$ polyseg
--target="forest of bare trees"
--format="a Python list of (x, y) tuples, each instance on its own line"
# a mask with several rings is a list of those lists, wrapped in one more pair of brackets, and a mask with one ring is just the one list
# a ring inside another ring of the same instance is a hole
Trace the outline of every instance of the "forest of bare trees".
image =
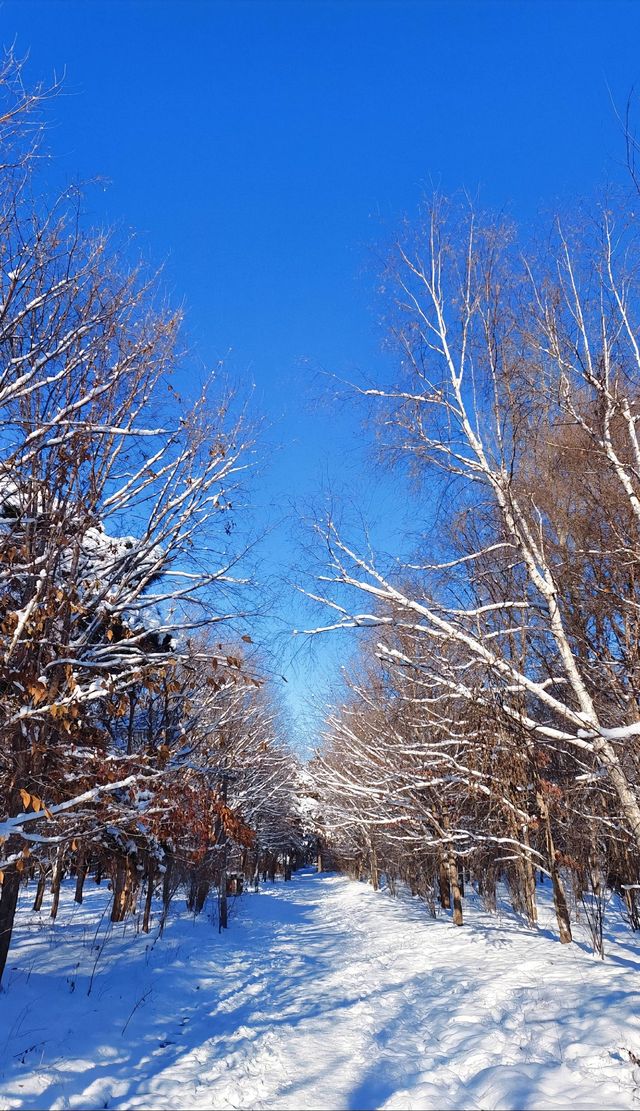
[(4, 110), (0, 125), (0, 977), (7, 961), (19, 895), (56, 918), (63, 877), (72, 878), (78, 903), (88, 881), (110, 885), (112, 922), (134, 914), (149, 932), (156, 896), (160, 930), (178, 888), (196, 914), (215, 891), (220, 928), (227, 926), (227, 895), (280, 870), (286, 879), (318, 838), (319, 860), (394, 891), (399, 882), (462, 925), (468, 885), (494, 910), (503, 883), (516, 911), (535, 925), (539, 887), (549, 885), (561, 942), (570, 942), (575, 914), (584, 915), (602, 955), (604, 911), (613, 898), (633, 929), (640, 928), (640, 438), (639, 235), (634, 207), (616, 200), (568, 225), (558, 219), (540, 246), (525, 248), (511, 224), (436, 196), (392, 251), (384, 277), (391, 343), (399, 365), (398, 379), (355, 387), (374, 417), (380, 462), (420, 492), (419, 542), (411, 559), (397, 557), (392, 572), (329, 518), (316, 528), (327, 566), (309, 593), (324, 614), (311, 632), (349, 629), (358, 646), (341, 698), (327, 713), (320, 745), (306, 770), (287, 743), (281, 710), (249, 631), (252, 617), (235, 501), (256, 453), (255, 437), (239, 399), (215, 376), (187, 403), (170, 382), (183, 357), (180, 314), (165, 305), (158, 281), (109, 235), (86, 228), (78, 189), (47, 199), (41, 166), (43, 90), (25, 91), (19, 64), (8, 55), (0, 79)]
[(635, 204), (607, 203), (569, 227), (557, 219), (541, 248), (525, 248), (510, 224), (436, 197), (391, 255), (385, 278), (392, 340), (401, 367), (398, 380), (358, 388), (374, 409), (383, 462), (418, 485), (423, 508), (418, 549), (412, 562), (398, 560), (392, 573), (352, 542), (331, 518), (318, 530), (329, 557), (316, 597), (331, 608), (330, 628), (360, 629), (360, 646), (343, 701), (330, 712), (314, 769), (325, 837), (342, 867), (377, 884), (383, 872), (391, 888), (399, 880), (462, 923), (464, 885), (473, 882), (488, 907), (495, 907), (497, 881), (506, 881), (514, 907), (531, 923), (536, 923), (536, 888), (545, 881), (552, 889), (560, 939), (569, 942), (574, 908), (589, 919), (596, 948), (602, 952), (602, 916), (612, 891), (634, 930), (640, 925), (640, 659), (639, 655), (640, 423), (640, 239)]
[(71, 189), (49, 202), (42, 187), (40, 112), (46, 91), (25, 92), (19, 63), (8, 56), (0, 80), (5, 112), (0, 121), (0, 657), (0, 978), (6, 962), (20, 889), (31, 883), (36, 907), (57, 916), (62, 876), (73, 876), (78, 903), (87, 878), (111, 885), (113, 922), (140, 910), (142, 929), (149, 931), (153, 894), (162, 894), (163, 916), (178, 885), (187, 885), (189, 907), (200, 911), (212, 886), (218, 890), (220, 926), (226, 926), (226, 895), (259, 872), (288, 867), (301, 839), (292, 801), (297, 762), (281, 740), (281, 728), (244, 619), (241, 542), (235, 540), (233, 497), (252, 460), (252, 432), (234, 396), (213, 378), (191, 405), (183, 402), (170, 383), (181, 358), (179, 315), (163, 304), (156, 278), (131, 265), (111, 237), (84, 228), (79, 194)]

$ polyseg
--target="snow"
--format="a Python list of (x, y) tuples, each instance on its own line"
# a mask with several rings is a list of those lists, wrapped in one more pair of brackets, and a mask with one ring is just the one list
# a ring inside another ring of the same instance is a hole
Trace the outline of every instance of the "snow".
[(640, 997), (636, 988), (640, 959), (636, 938), (621, 926), (610, 939), (606, 962), (593, 958), (584, 939), (569, 947), (560, 946), (548, 929), (528, 930), (511, 915), (489, 916), (471, 898), (464, 901), (470, 924), (456, 930), (447, 919), (431, 920), (422, 902), (407, 897), (397, 900), (340, 876), (304, 871), (233, 902), (230, 929), (220, 937), (210, 912), (193, 919), (177, 901), (162, 939), (135, 933), (134, 924), (109, 926), (107, 891), (88, 882), (83, 907), (72, 903), (72, 884), (66, 884), (58, 923), (22, 911), (1, 1000), (0, 1108), (168, 1108), (345, 1109), (637, 1107), (640, 1078)]

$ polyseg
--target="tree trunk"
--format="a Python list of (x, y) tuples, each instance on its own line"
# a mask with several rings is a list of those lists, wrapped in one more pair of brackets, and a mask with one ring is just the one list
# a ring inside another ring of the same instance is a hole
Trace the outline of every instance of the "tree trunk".
[(159, 931), (160, 936), (162, 936), (168, 915), (171, 898), (171, 882), (173, 867), (173, 858), (167, 854), (165, 858), (166, 862), (162, 888), (162, 901), (163, 905), (161, 915)]
[(478, 888), (478, 893), (482, 900), (484, 906), (490, 913), (495, 913), (497, 908), (497, 883), (496, 870), (493, 863), (485, 864), (480, 865), (476, 873)]
[[(525, 913), (531, 925), (536, 926), (538, 918), (537, 911), (536, 891), (535, 870), (532, 863), (532, 857), (530, 852), (526, 852), (522, 854), (521, 863), (523, 878), (523, 886), (525, 902)], [(523, 826), (521, 833), (522, 842), (528, 850), (530, 848), (530, 840), (527, 826)]]
[(527, 825), (519, 826), (514, 815), (510, 813), (509, 822), (513, 837), (516, 842), (523, 846), (515, 855), (513, 866), (515, 881), (510, 884), (510, 890), (512, 905), (515, 911), (523, 914), (531, 925), (537, 925), (537, 911), (535, 870), (532, 865), (531, 853), (526, 851), (530, 847), (530, 843)]
[(458, 880), (458, 865), (454, 853), (450, 853), (449, 858), (449, 877), (451, 892), (453, 903), (453, 922), (455, 926), (463, 926), (463, 919), (462, 898)]
[(189, 885), (189, 897), (187, 901), (188, 907), (192, 914), (201, 914), (204, 908), (211, 885), (207, 877), (207, 865), (203, 864), (200, 868), (191, 873), (191, 881)]
[(370, 848), (370, 868), (371, 884), (374, 891), (379, 891), (379, 876), (376, 847), (373, 843)]
[(524, 887), (526, 914), (529, 921), (533, 926), (537, 925), (538, 917), (537, 910), (536, 893), (535, 872), (532, 866), (530, 855), (526, 854), (523, 859), (522, 864), (524, 879)]
[(75, 892), (74, 899), (77, 904), (82, 904), (83, 900), (83, 890), (88, 868), (88, 858), (83, 854), (78, 858)]
[(564, 944), (572, 942), (572, 934), (568, 906), (559, 870), (553, 837), (549, 809), (541, 792), (537, 792), (537, 803), (544, 830), (548, 861), (552, 884), (554, 905), (558, 925), (560, 941)]
[[(221, 847), (221, 867), (219, 881), (219, 932), (227, 928), (228, 924), (227, 881), (227, 866), (228, 862), (227, 835), (224, 823), (220, 821), (217, 840)], [(228, 777), (224, 774), (221, 781), (221, 794), (222, 802), (226, 805), (227, 799)]]
[(631, 928), (636, 932), (640, 927), (640, 915), (636, 896), (637, 894), (635, 889), (625, 888), (624, 893), (624, 897), (628, 912)]
[[(228, 927), (228, 910), (227, 887), (227, 882), (226, 859), (224, 860), (220, 876), (219, 899), (219, 932)], [(226, 845), (225, 847), (225, 858), (226, 856)]]
[(148, 863), (147, 868), (147, 884), (145, 901), (142, 927), (144, 933), (150, 933), (151, 914), (154, 885), (154, 869), (152, 865)]
[(439, 898), (441, 906), (443, 910), (449, 910), (451, 907), (450, 884), (449, 879), (449, 868), (446, 859), (442, 858), (439, 863), (438, 880)]
[(563, 885), (557, 865), (554, 863), (551, 868), (551, 874), (554, 904), (559, 931), (560, 943), (567, 944), (572, 942), (572, 935), (569, 912)]
[(53, 871), (51, 888), (52, 896), (52, 902), (50, 914), (51, 918), (55, 920), (58, 912), (63, 869), (64, 847), (60, 846), (57, 854)]
[(206, 879), (200, 879), (196, 887), (193, 911), (196, 915), (202, 913), (210, 890), (210, 882)]
[(4, 871), (4, 877), (0, 893), (0, 984), (3, 975), (7, 960), (15, 917), (18, 899), (20, 883), (20, 874), (14, 865), (10, 865)]
[(114, 880), (113, 881), (113, 898), (111, 914), (111, 921), (116, 924), (122, 920), (126, 877), (126, 867), (124, 861), (118, 860), (116, 864)]
[(33, 905), (33, 911), (38, 912), (41, 910), (46, 886), (46, 873), (44, 868), (40, 868), (36, 894)]
[(194, 913), (196, 905), (197, 880), (195, 871), (191, 873), (187, 898), (187, 908), (190, 913)]
[(134, 860), (127, 858), (117, 861), (114, 883), (114, 888), (111, 921), (115, 923), (122, 922), (134, 905), (137, 888), (137, 874)]

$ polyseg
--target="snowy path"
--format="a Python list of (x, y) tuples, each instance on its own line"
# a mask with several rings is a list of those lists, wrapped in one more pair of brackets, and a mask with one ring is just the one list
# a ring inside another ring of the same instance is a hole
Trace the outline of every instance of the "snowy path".
[[(543, 933), (533, 934), (506, 917), (497, 920), (472, 907), (475, 926), (456, 930), (445, 920), (431, 921), (418, 900), (401, 904), (341, 877), (299, 873), (292, 881), (243, 898), (228, 934), (221, 940), (206, 917), (177, 916), (157, 945), (118, 927), (102, 950), (95, 940), (97, 889), (84, 907), (71, 909), (75, 943), (57, 944), (65, 925), (44, 927), (25, 915), (5, 994), (0, 997), (0, 1107), (286, 1109), (638, 1107), (639, 1070), (630, 1063), (628, 1051), (640, 1058), (640, 955), (628, 948), (629, 934), (621, 935), (604, 965), (576, 945), (566, 950)], [(98, 961), (91, 996), (86, 993), (96, 956)]]

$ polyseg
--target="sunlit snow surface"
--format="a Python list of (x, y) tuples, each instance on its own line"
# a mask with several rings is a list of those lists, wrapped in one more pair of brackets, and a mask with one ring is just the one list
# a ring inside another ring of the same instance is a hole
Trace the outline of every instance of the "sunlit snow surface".
[[(0, 1002), (0, 1108), (213, 1108), (217, 1109), (614, 1108), (639, 1106), (640, 1071), (630, 1054), (640, 1059), (640, 947), (630, 932), (619, 929), (604, 963), (591, 955), (583, 935), (572, 947), (561, 947), (550, 933), (529, 931), (509, 916), (491, 917), (472, 903), (466, 907), (470, 925), (456, 930), (446, 919), (431, 920), (419, 900), (398, 901), (341, 877), (304, 872), (236, 901), (230, 929), (221, 939), (211, 916), (189, 917), (180, 899), (161, 941), (99, 918), (109, 893), (88, 882), (86, 904), (76, 908), (69, 885), (57, 924), (27, 911), (22, 912)], [(86, 991), (95, 965), (91, 995)]]

